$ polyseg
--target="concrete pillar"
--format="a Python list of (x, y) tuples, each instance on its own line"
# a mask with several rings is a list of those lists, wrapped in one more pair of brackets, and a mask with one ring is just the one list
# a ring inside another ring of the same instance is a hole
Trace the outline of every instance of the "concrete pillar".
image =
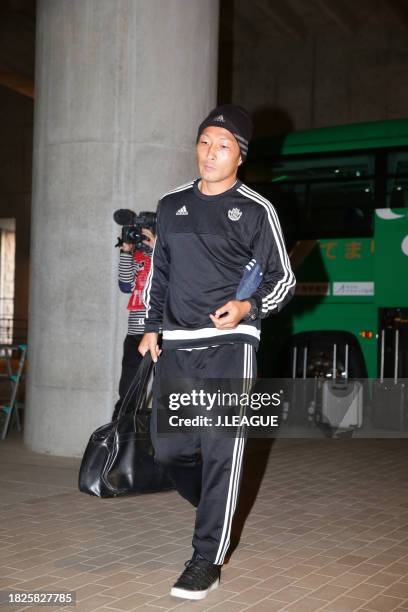
[(33, 194), (29, 331), (29, 367), (25, 439), (30, 448), (37, 451), (70, 456), (80, 455), (91, 432), (110, 418), (117, 392), (122, 348), (127, 323), (126, 296), (120, 294), (117, 284), (118, 251), (112, 247), (120, 229), (112, 221), (112, 211), (122, 207), (140, 210), (155, 210), (160, 195), (195, 175), (194, 138), (199, 121), (216, 102), (218, 26), (218, 0), (39, 0), (37, 6), (36, 71), (36, 95), (34, 127)]

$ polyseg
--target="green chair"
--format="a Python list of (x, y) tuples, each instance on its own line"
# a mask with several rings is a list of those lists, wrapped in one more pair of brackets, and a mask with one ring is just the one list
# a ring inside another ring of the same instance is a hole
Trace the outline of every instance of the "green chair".
[[(10, 383), (10, 397), (7, 404), (0, 405), (0, 411), (5, 416), (2, 428), (0, 439), (5, 440), (11, 421), (14, 415), (18, 431), (22, 430), (19, 415), (17, 398), (19, 388), (23, 375), (27, 351), (27, 344), (22, 344), (16, 345), (0, 344), (0, 361), (5, 360), (6, 369), (4, 373), (0, 375), (1, 378), (7, 378)], [(13, 370), (13, 357), (17, 357), (18, 361), (17, 369)]]

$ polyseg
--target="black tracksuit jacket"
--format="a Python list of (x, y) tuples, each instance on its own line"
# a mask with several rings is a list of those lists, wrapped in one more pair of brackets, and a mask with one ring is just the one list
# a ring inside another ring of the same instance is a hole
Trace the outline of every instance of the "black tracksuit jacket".
[(151, 270), (145, 287), (144, 300), (146, 307), (145, 332), (163, 332), (163, 348), (195, 348), (240, 342), (258, 346), (260, 335), (260, 321), (243, 321), (233, 330), (217, 330), (208, 315), (234, 298), (247, 263), (255, 259), (262, 271), (263, 280), (252, 297), (258, 305), (260, 318), (279, 312), (293, 295), (295, 283), (276, 211), (269, 201), (245, 185), (239, 180), (227, 191), (215, 196), (203, 195), (198, 188), (199, 178), (166, 194), (159, 202), (157, 224), (157, 238), (153, 254)]

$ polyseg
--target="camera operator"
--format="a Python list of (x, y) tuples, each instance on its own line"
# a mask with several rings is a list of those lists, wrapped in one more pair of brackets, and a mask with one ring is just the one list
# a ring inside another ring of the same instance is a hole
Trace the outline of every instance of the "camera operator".
[[(156, 239), (154, 234), (149, 228), (142, 228), (142, 234), (145, 238), (141, 244), (149, 248), (137, 248), (134, 243), (122, 242), (120, 253), (118, 276), (119, 287), (122, 292), (131, 294), (127, 307), (129, 311), (128, 324), (128, 331), (124, 341), (121, 378), (119, 385), (119, 399), (116, 403), (111, 420), (115, 420), (122, 404), (127, 395), (130, 386), (142, 359), (141, 355), (138, 351), (138, 345), (144, 333), (144, 321), (146, 312), (142, 297), (143, 292), (151, 264), (151, 256)], [(133, 401), (132, 396), (129, 401)]]

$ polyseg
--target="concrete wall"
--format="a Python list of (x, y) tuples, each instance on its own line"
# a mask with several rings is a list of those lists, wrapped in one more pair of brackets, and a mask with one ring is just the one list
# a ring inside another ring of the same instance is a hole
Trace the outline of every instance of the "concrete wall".
[[(408, 116), (408, 81), (406, 77), (408, 66), (408, 40), (406, 31), (396, 27), (391, 29), (370, 25), (359, 29), (354, 36), (342, 34), (336, 29), (308, 36), (303, 42), (277, 35), (271, 36), (252, 36), (251, 43), (240, 44), (237, 40), (232, 52), (232, 66), (233, 74), (231, 96), (234, 101), (242, 104), (255, 114), (258, 132), (275, 133), (284, 130), (309, 128), (357, 122), (374, 121)], [(227, 44), (220, 47), (220, 56), (231, 54), (231, 46)]]

